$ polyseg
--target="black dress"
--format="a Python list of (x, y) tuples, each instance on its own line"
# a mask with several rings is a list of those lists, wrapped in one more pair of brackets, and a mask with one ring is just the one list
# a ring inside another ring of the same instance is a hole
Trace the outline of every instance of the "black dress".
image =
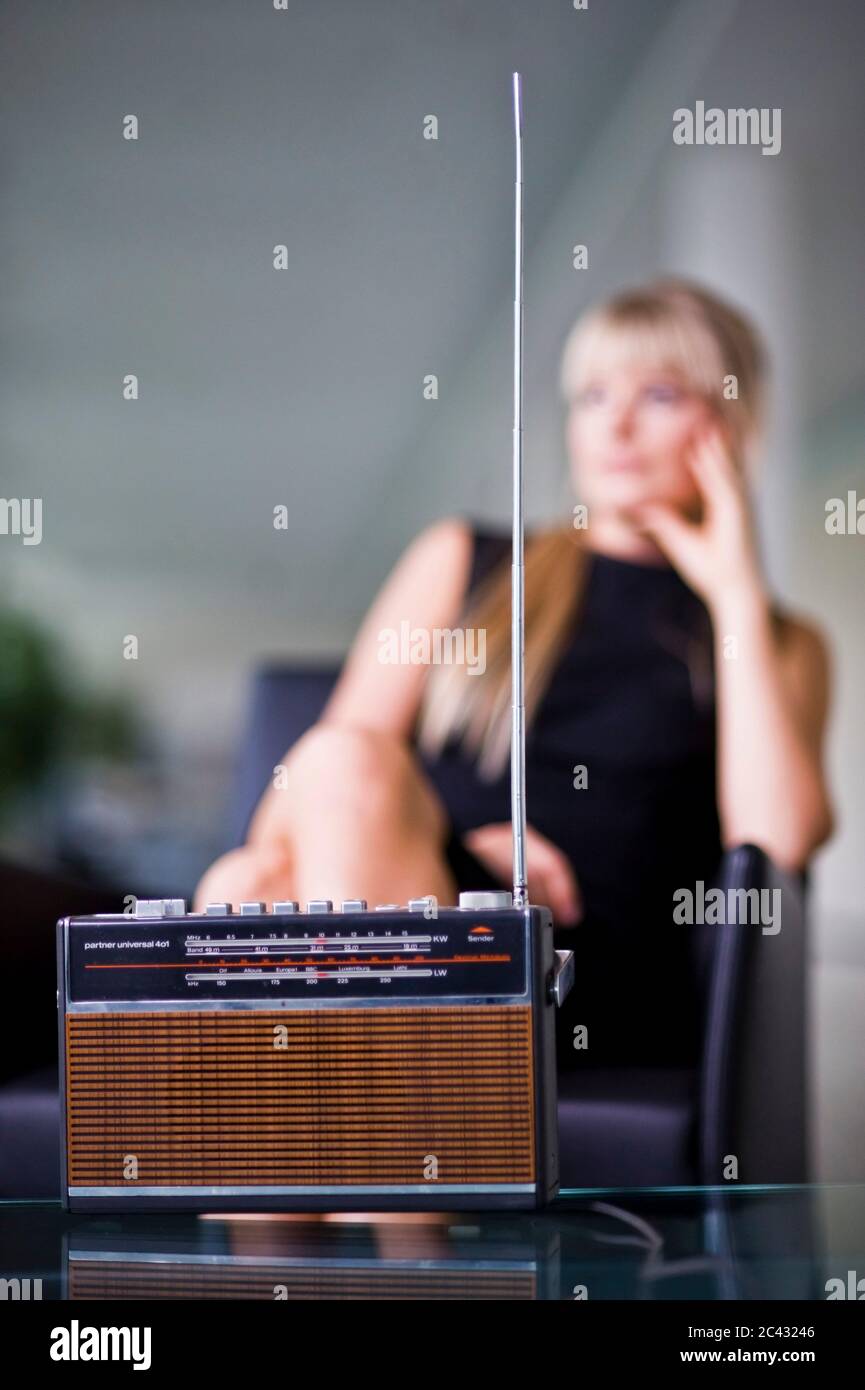
[[(577, 984), (559, 1018), (560, 1064), (693, 1063), (698, 1045), (694, 971), (688, 929), (673, 922), (674, 890), (712, 880), (721, 852), (715, 785), (715, 729), (709, 617), (704, 606), (671, 566), (633, 562), (596, 554), (589, 559), (580, 611), (527, 736), (526, 783), (527, 821), (565, 851), (574, 866), (586, 913), (577, 928), (556, 928), (556, 944), (576, 951)], [(452, 818), (447, 856), (460, 889), (502, 886), (461, 843), (461, 836), (474, 826), (510, 820), (510, 770), (493, 782), (482, 781), (456, 739), (436, 759), (420, 759)], [(510, 564), (511, 534), (473, 526), (474, 552), (468, 595), (495, 564)], [(589, 1049), (574, 1050), (572, 1029), (580, 1023), (588, 1027)]]

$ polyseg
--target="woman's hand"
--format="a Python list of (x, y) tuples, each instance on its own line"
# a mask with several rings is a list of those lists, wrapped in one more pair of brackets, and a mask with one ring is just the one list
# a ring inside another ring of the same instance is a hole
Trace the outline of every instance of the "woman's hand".
[(703, 502), (701, 520), (690, 521), (674, 508), (663, 504), (646, 504), (635, 514), (639, 524), (664, 552), (685, 581), (703, 600), (710, 610), (715, 610), (722, 597), (734, 591), (765, 597), (745, 481), (735, 464), (721, 425), (712, 425), (698, 436), (687, 459)]
[[(528, 887), (531, 901), (549, 906), (558, 925), (575, 926), (583, 914), (581, 895), (571, 863), (560, 848), (532, 827), (527, 825), (526, 848)], [(462, 837), (464, 845), (505, 885), (511, 884), (513, 876), (513, 849), (511, 822), (487, 824), (471, 830)]]
[(685, 581), (707, 603), (714, 631), (718, 764), (718, 807), (724, 847), (745, 843), (756, 844), (784, 868), (798, 871), (831, 833), (834, 818), (823, 768), (822, 742), (827, 718), (830, 680), (828, 654), (819, 630), (786, 616), (778, 622), (760, 570), (745, 485), (719, 427), (700, 437), (689, 460), (702, 500), (702, 518), (692, 522), (670, 508), (653, 505), (640, 509), (639, 523), (664, 551)]

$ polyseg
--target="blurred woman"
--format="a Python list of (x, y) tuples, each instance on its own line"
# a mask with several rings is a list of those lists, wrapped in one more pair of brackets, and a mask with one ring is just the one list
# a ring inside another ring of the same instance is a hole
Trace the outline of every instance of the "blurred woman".
[[(581, 316), (565, 343), (560, 379), (567, 410), (566, 437), (576, 507), (561, 524), (536, 529), (527, 537), (525, 554), (528, 865), (529, 898), (552, 907), (561, 943), (579, 947), (577, 984), (563, 1030), (589, 1019), (592, 1061), (691, 1061), (697, 1044), (693, 981), (687, 942), (673, 921), (673, 893), (712, 880), (724, 848), (748, 841), (786, 869), (801, 870), (833, 827), (821, 753), (829, 698), (829, 661), (821, 632), (772, 601), (755, 540), (750, 495), (763, 418), (766, 356), (755, 330), (740, 313), (696, 284), (668, 279), (618, 295)], [(372, 604), (321, 718), (286, 754), (280, 784), (267, 789), (252, 821), (246, 845), (222, 857), (203, 878), (195, 901), (364, 897), (372, 904), (434, 894), (441, 905), (454, 903), (459, 889), (510, 885), (510, 536), (456, 516), (430, 526), (411, 542)], [(457, 629), (483, 635), (483, 672), (464, 665), (384, 664), (379, 637), (406, 624), (425, 633)]]

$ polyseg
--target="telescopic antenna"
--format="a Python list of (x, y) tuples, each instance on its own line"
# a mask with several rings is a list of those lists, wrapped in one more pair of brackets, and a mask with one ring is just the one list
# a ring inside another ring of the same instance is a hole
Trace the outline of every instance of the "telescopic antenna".
[(524, 532), (523, 509), (522, 408), (523, 284), (522, 98), (520, 73), (513, 72), (513, 98), (515, 149), (514, 367), (513, 480), (512, 533), (512, 627), (511, 650), (512, 682), (511, 791), (514, 884), (513, 891), (513, 907), (528, 906), (526, 857), (525, 756), (524, 650)]

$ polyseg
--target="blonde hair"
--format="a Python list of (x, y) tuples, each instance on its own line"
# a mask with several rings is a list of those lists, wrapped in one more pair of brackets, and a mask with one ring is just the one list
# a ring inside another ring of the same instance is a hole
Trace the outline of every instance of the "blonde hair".
[[(560, 389), (566, 404), (574, 401), (598, 367), (633, 359), (675, 373), (686, 387), (703, 397), (728, 424), (733, 453), (744, 470), (752, 464), (750, 449), (763, 424), (766, 359), (762, 341), (745, 316), (697, 284), (669, 276), (642, 288), (626, 290), (581, 315), (566, 338), (561, 360)], [(464, 626), (485, 631), (486, 664), (483, 674), (469, 676), (468, 666), (432, 666), (424, 688), (416, 729), (419, 748), (435, 758), (451, 738), (460, 738), (483, 780), (495, 780), (504, 773), (509, 760), (511, 716), (510, 638), (511, 634), (511, 556), (507, 556), (471, 593), (461, 618)], [(588, 555), (571, 521), (538, 530), (525, 542), (526, 724), (530, 726), (578, 616)]]

